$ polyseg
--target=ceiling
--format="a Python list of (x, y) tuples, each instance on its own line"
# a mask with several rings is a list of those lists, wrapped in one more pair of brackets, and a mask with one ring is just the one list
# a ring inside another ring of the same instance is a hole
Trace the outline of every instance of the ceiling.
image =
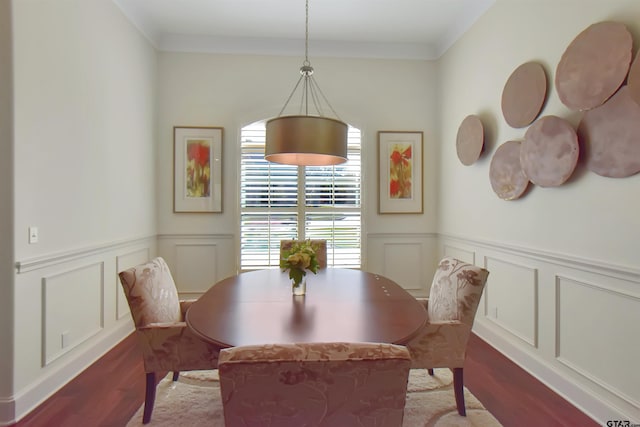
[[(309, 0), (309, 57), (322, 56), (412, 59), (434, 59), (444, 53), (496, 0)], [(304, 55), (305, 15), (305, 0), (112, 0), (159, 50), (220, 53)]]

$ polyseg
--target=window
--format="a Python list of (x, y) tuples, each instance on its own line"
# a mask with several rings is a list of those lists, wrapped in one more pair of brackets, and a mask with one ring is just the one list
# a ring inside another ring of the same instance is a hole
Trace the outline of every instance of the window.
[(340, 165), (303, 167), (276, 164), (264, 161), (265, 132), (265, 121), (259, 121), (241, 129), (240, 202), (241, 270), (249, 270), (279, 266), (279, 241), (286, 239), (327, 239), (327, 262), (329, 266), (349, 268), (361, 268), (361, 142), (360, 131), (350, 126), (348, 132), (348, 161)]

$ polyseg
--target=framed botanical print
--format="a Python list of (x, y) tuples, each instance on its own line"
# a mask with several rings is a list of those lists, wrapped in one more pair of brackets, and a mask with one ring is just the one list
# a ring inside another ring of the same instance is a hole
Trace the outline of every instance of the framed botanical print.
[(378, 131), (378, 188), (379, 196), (378, 213), (383, 214), (410, 214), (423, 213), (423, 131)]
[(183, 127), (175, 126), (174, 131), (174, 212), (222, 212), (222, 149), (223, 127)]

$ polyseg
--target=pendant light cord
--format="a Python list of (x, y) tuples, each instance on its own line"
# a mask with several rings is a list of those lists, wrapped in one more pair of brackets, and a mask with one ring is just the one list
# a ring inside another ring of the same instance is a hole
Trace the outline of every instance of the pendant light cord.
[(308, 59), (308, 41), (309, 13), (309, 0), (306, 0), (306, 7), (305, 11), (306, 15), (305, 26), (305, 60), (303, 64), (304, 65), (310, 65), (310, 63)]
[(312, 65), (309, 61), (309, 0), (307, 0), (305, 4), (305, 11), (304, 34), (304, 65)]
[(312, 75), (314, 71), (310, 64), (308, 57), (309, 33), (309, 0), (306, 0), (305, 7), (305, 58), (302, 66), (300, 70), (301, 76), (287, 99), (278, 116), (281, 116), (295, 93), (301, 82), (303, 82), (303, 90), (301, 108), (304, 107), (304, 114), (308, 116), (309, 92), (314, 106), (322, 118), (323, 114), (320, 98), (318, 97), (318, 93), (337, 119), (341, 121), (341, 119), (333, 108), (315, 80)]

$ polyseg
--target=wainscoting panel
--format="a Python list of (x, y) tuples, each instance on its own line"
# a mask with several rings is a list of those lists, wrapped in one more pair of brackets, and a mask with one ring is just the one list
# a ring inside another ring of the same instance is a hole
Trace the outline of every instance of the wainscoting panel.
[(393, 280), (413, 295), (419, 297), (424, 297), (428, 295), (433, 276), (438, 263), (437, 236), (430, 234), (410, 234), (380, 233), (367, 235), (367, 251), (364, 257), (366, 261), (366, 271), (382, 275)]
[[(120, 272), (140, 264), (147, 262), (150, 258), (149, 248), (142, 248), (132, 252), (116, 256), (116, 275)], [(127, 300), (118, 277), (116, 277), (116, 320), (122, 319), (124, 317), (129, 317), (130, 311)]]
[(458, 247), (450, 245), (444, 245), (443, 249), (444, 251), (444, 256), (452, 257), (470, 264), (476, 265), (475, 262), (476, 255), (474, 251), (465, 249)]
[[(96, 263), (55, 275), (42, 278), (43, 323), (42, 328), (43, 352), (43, 367), (99, 332), (104, 327), (103, 306), (104, 263)], [(82, 304), (69, 304), (73, 300), (82, 301)]]
[(608, 420), (629, 420), (633, 423), (640, 423), (640, 372), (637, 361), (640, 350), (639, 328), (640, 322), (640, 270), (604, 262), (492, 242), (441, 235), (441, 252), (461, 257), (475, 254), (476, 260), (481, 261), (490, 273), (483, 297), (486, 303), (485, 312), (478, 310), (473, 331), (601, 424), (606, 425)]
[(175, 258), (176, 262), (175, 281), (179, 284), (181, 292), (191, 293), (203, 293), (215, 283), (218, 276), (217, 262), (218, 258), (217, 251), (218, 247), (216, 244), (197, 243), (193, 244), (175, 244)]
[(233, 234), (225, 235), (203, 235), (160, 235), (158, 242), (158, 252), (160, 256), (164, 257), (170, 268), (181, 298), (196, 298), (222, 279), (237, 273), (235, 243)]
[(21, 418), (134, 330), (130, 315), (126, 315), (124, 299), (118, 300), (121, 287), (117, 275), (118, 271), (146, 260), (156, 253), (156, 236), (151, 236), (98, 244), (93, 246), (57, 253), (47, 254), (31, 259), (19, 260), (16, 264), (15, 287), (15, 324), (14, 395), (11, 401), (0, 401), (0, 414), (13, 414), (10, 419), (0, 419), (0, 425), (10, 423)]
[(485, 266), (490, 272), (490, 278), (486, 286), (485, 293), (487, 312), (487, 317), (510, 333), (532, 346), (537, 346), (537, 271), (530, 267), (494, 257), (485, 257)]
[[(383, 275), (393, 280), (407, 290), (414, 291), (418, 291), (424, 288), (424, 284), (419, 280), (423, 276), (421, 267), (423, 258), (422, 247), (419, 243), (387, 243), (383, 245), (384, 249), (384, 258)], [(412, 266), (412, 268), (407, 267)]]
[[(640, 346), (640, 334), (637, 330), (640, 326), (640, 295), (621, 292), (601, 283), (597, 284), (557, 276), (557, 345), (556, 352), (558, 361), (581, 375), (602, 386), (640, 408), (640, 370), (636, 369)], [(620, 369), (620, 366), (633, 367), (632, 369)], [(635, 335), (636, 339), (629, 340), (630, 335)], [(617, 330), (621, 333), (611, 333)]]

